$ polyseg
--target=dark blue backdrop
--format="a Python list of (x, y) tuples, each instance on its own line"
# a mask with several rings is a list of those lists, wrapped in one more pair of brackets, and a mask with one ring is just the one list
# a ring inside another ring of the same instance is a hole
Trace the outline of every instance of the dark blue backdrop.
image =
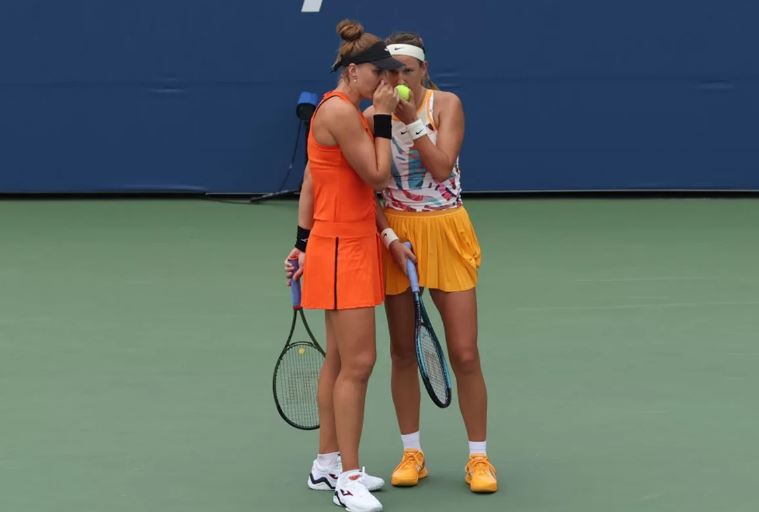
[[(133, 0), (127, 3), (98, 0), (3, 0), (0, 11), (0, 192), (68, 192), (183, 191), (248, 193), (270, 191), (279, 185), (288, 166), (297, 126), (293, 107), (301, 89), (321, 92), (332, 87), (336, 77), (328, 71), (338, 43), (333, 27), (341, 17), (355, 17), (380, 36), (397, 29), (419, 30), (426, 39), (433, 77), (440, 86), (461, 95), (467, 118), (467, 132), (461, 160), (465, 190), (724, 189), (759, 189), (759, 29), (759, 3), (751, 0), (639, 0), (631, 3), (602, 0), (555, 0), (396, 2), (357, 0), (323, 0), (319, 13), (301, 13), (303, 0), (256, 2), (248, 0)], [(288, 185), (295, 185), (302, 170), (302, 152), (296, 161), (297, 171)]]

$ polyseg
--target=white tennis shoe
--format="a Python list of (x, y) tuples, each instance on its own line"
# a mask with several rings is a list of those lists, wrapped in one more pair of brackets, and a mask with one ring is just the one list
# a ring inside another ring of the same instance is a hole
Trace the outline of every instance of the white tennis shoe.
[[(334, 466), (326, 468), (322, 468), (318, 463), (316, 459), (313, 461), (312, 466), (307, 482), (308, 487), (314, 490), (333, 491), (336, 487), (338, 476), (342, 471), (342, 465), (339, 457), (337, 462)], [(362, 471), (362, 481), (369, 491), (377, 491), (382, 489), (385, 483), (383, 479), (366, 473)]]
[(377, 498), (372, 495), (367, 488), (364, 482), (365, 473), (363, 469), (360, 472), (356, 471), (341, 475), (338, 479), (333, 498), (333, 503), (344, 508), (349, 512), (379, 512), (383, 510), (382, 505)]

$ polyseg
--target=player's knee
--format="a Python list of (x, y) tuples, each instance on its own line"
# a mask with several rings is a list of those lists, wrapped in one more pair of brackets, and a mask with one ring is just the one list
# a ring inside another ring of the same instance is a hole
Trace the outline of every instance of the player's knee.
[(467, 375), (480, 371), (480, 360), (478, 351), (476, 349), (461, 349), (453, 351), (449, 355), (453, 371), (458, 375)]
[(391, 348), (391, 360), (394, 367), (399, 368), (414, 367), (417, 365), (416, 354), (413, 345), (409, 347), (400, 347), (393, 345)]
[(347, 373), (347, 374), (352, 380), (363, 381), (368, 380), (373, 370), (376, 359), (376, 355), (374, 351), (367, 351), (359, 354), (354, 354), (348, 362), (343, 362), (343, 367), (342, 371)]

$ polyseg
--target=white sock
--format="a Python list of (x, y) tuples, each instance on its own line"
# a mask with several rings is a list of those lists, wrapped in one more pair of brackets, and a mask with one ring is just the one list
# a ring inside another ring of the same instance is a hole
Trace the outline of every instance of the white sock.
[(339, 452), (330, 452), (332, 453), (321, 454), (317, 454), (317, 462), (318, 466), (324, 469), (331, 468), (337, 465), (339, 454)]
[(469, 452), (470, 456), (476, 454), (487, 455), (486, 446), (486, 441), (477, 442), (469, 441)]
[(415, 449), (421, 451), (420, 436), (420, 430), (410, 434), (402, 435), (401, 436), (404, 450), (411, 449)]

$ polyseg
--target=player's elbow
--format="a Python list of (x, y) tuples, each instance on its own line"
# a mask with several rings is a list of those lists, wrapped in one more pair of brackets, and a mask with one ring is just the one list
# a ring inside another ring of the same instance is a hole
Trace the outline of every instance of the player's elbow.
[(430, 173), (435, 181), (440, 182), (447, 180), (450, 176), (452, 171), (452, 165), (450, 166), (442, 164), (433, 169), (427, 169)]
[(380, 172), (375, 175), (372, 178), (367, 184), (372, 187), (376, 192), (380, 192), (385, 188), (390, 177), (390, 173), (388, 172), (386, 173)]
[(427, 169), (434, 179), (439, 182), (447, 180), (450, 176), (456, 162), (452, 160), (447, 156), (441, 156), (428, 164)]

